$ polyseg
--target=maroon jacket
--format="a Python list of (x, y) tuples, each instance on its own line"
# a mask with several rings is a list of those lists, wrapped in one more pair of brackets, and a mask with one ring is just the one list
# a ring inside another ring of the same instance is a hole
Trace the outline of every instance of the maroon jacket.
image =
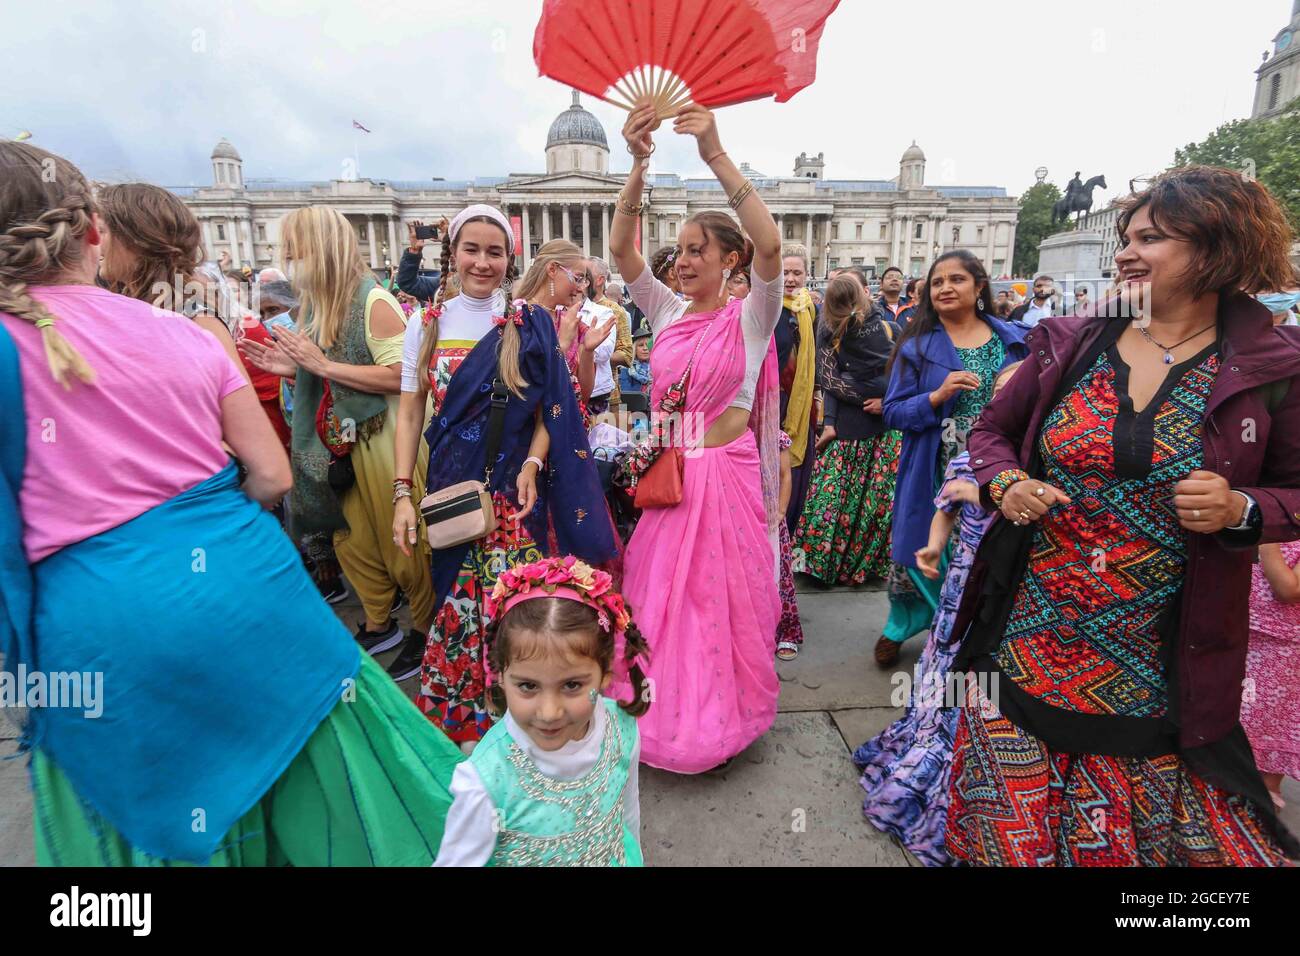
[[(1203, 468), (1227, 479), (1233, 489), (1252, 495), (1263, 514), (1262, 536), (1233, 548), (1233, 533), (1188, 535), (1188, 555), (1174, 665), (1179, 668), (1181, 743), (1184, 748), (1203, 746), (1223, 738), (1238, 724), (1249, 632), (1249, 601), (1254, 544), (1300, 540), (1300, 382), (1290, 380), (1289, 387), (1267, 386), (1300, 376), (1300, 328), (1274, 327), (1268, 310), (1244, 293), (1223, 296), (1219, 315), (1224, 332), (1223, 363), (1206, 405)], [(1101, 332), (1108, 319), (1090, 316), (1043, 319), (1026, 337), (1030, 357), (982, 413), (968, 439), (971, 463), (988, 507), (987, 484), (1003, 470), (1022, 468), (1028, 463), (1042, 423), (1072, 366)], [(980, 597), (976, 590), (967, 587), (953, 632), (963, 635)]]

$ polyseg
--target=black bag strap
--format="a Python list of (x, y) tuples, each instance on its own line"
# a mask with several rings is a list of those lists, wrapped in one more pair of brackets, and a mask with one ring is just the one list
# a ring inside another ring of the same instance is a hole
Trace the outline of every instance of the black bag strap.
[(510, 393), (501, 379), (501, 352), (502, 344), (499, 340), (497, 347), (497, 364), (492, 386), (485, 460), (485, 474), (484, 483), (489, 489), (493, 472), (503, 439), (505, 415)]

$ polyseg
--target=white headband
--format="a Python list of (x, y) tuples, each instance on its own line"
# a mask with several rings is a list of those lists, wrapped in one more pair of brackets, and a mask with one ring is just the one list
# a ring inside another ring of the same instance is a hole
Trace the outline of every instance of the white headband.
[(454, 244), (459, 231), (466, 221), (473, 218), (484, 217), (488, 218), (499, 224), (505, 233), (509, 252), (514, 253), (514, 237), (511, 225), (504, 215), (497, 208), (484, 204), (474, 204), (459, 212), (449, 226), (450, 241)]

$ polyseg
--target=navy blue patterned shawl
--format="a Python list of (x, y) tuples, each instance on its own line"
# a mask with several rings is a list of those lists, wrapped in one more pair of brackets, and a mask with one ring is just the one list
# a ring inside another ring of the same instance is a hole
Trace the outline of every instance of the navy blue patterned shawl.
[[(490, 488), (516, 501), (516, 479), (527, 457), (539, 405), (551, 440), (547, 466), (538, 477), (538, 502), (523, 525), (542, 550), (547, 551), (548, 519), (555, 532), (560, 554), (573, 554), (596, 566), (617, 558), (619, 546), (607, 515), (605, 499), (565, 359), (559, 347), (552, 317), (541, 307), (527, 306), (520, 312), (521, 371), (528, 384), (523, 399), (512, 393), (507, 404), (503, 439)], [(452, 376), (439, 415), (432, 420), (426, 434), (430, 454), (426, 488), (430, 492), (467, 480), (483, 480), (492, 382), (496, 372), (498, 347), (503, 330), (499, 329), (481, 339)], [(471, 544), (432, 552), (432, 575), (437, 607), (442, 606)]]

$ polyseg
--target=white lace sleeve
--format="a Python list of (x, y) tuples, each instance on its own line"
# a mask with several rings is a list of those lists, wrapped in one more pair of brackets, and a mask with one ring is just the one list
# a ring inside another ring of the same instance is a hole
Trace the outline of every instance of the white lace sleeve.
[(764, 280), (751, 270), (751, 291), (744, 301), (742, 308), (742, 324), (746, 342), (761, 340), (764, 344), (773, 334), (781, 314), (784, 294), (784, 280), (781, 274), (770, 280)]
[(685, 312), (685, 303), (665, 285), (653, 276), (648, 264), (639, 276), (632, 280), (626, 287), (637, 305), (645, 315), (651, 331), (656, 334)]
[(420, 378), (417, 366), (424, 329), (418, 310), (408, 319), (403, 344), (401, 382), (401, 392), (419, 393), (420, 389)]

